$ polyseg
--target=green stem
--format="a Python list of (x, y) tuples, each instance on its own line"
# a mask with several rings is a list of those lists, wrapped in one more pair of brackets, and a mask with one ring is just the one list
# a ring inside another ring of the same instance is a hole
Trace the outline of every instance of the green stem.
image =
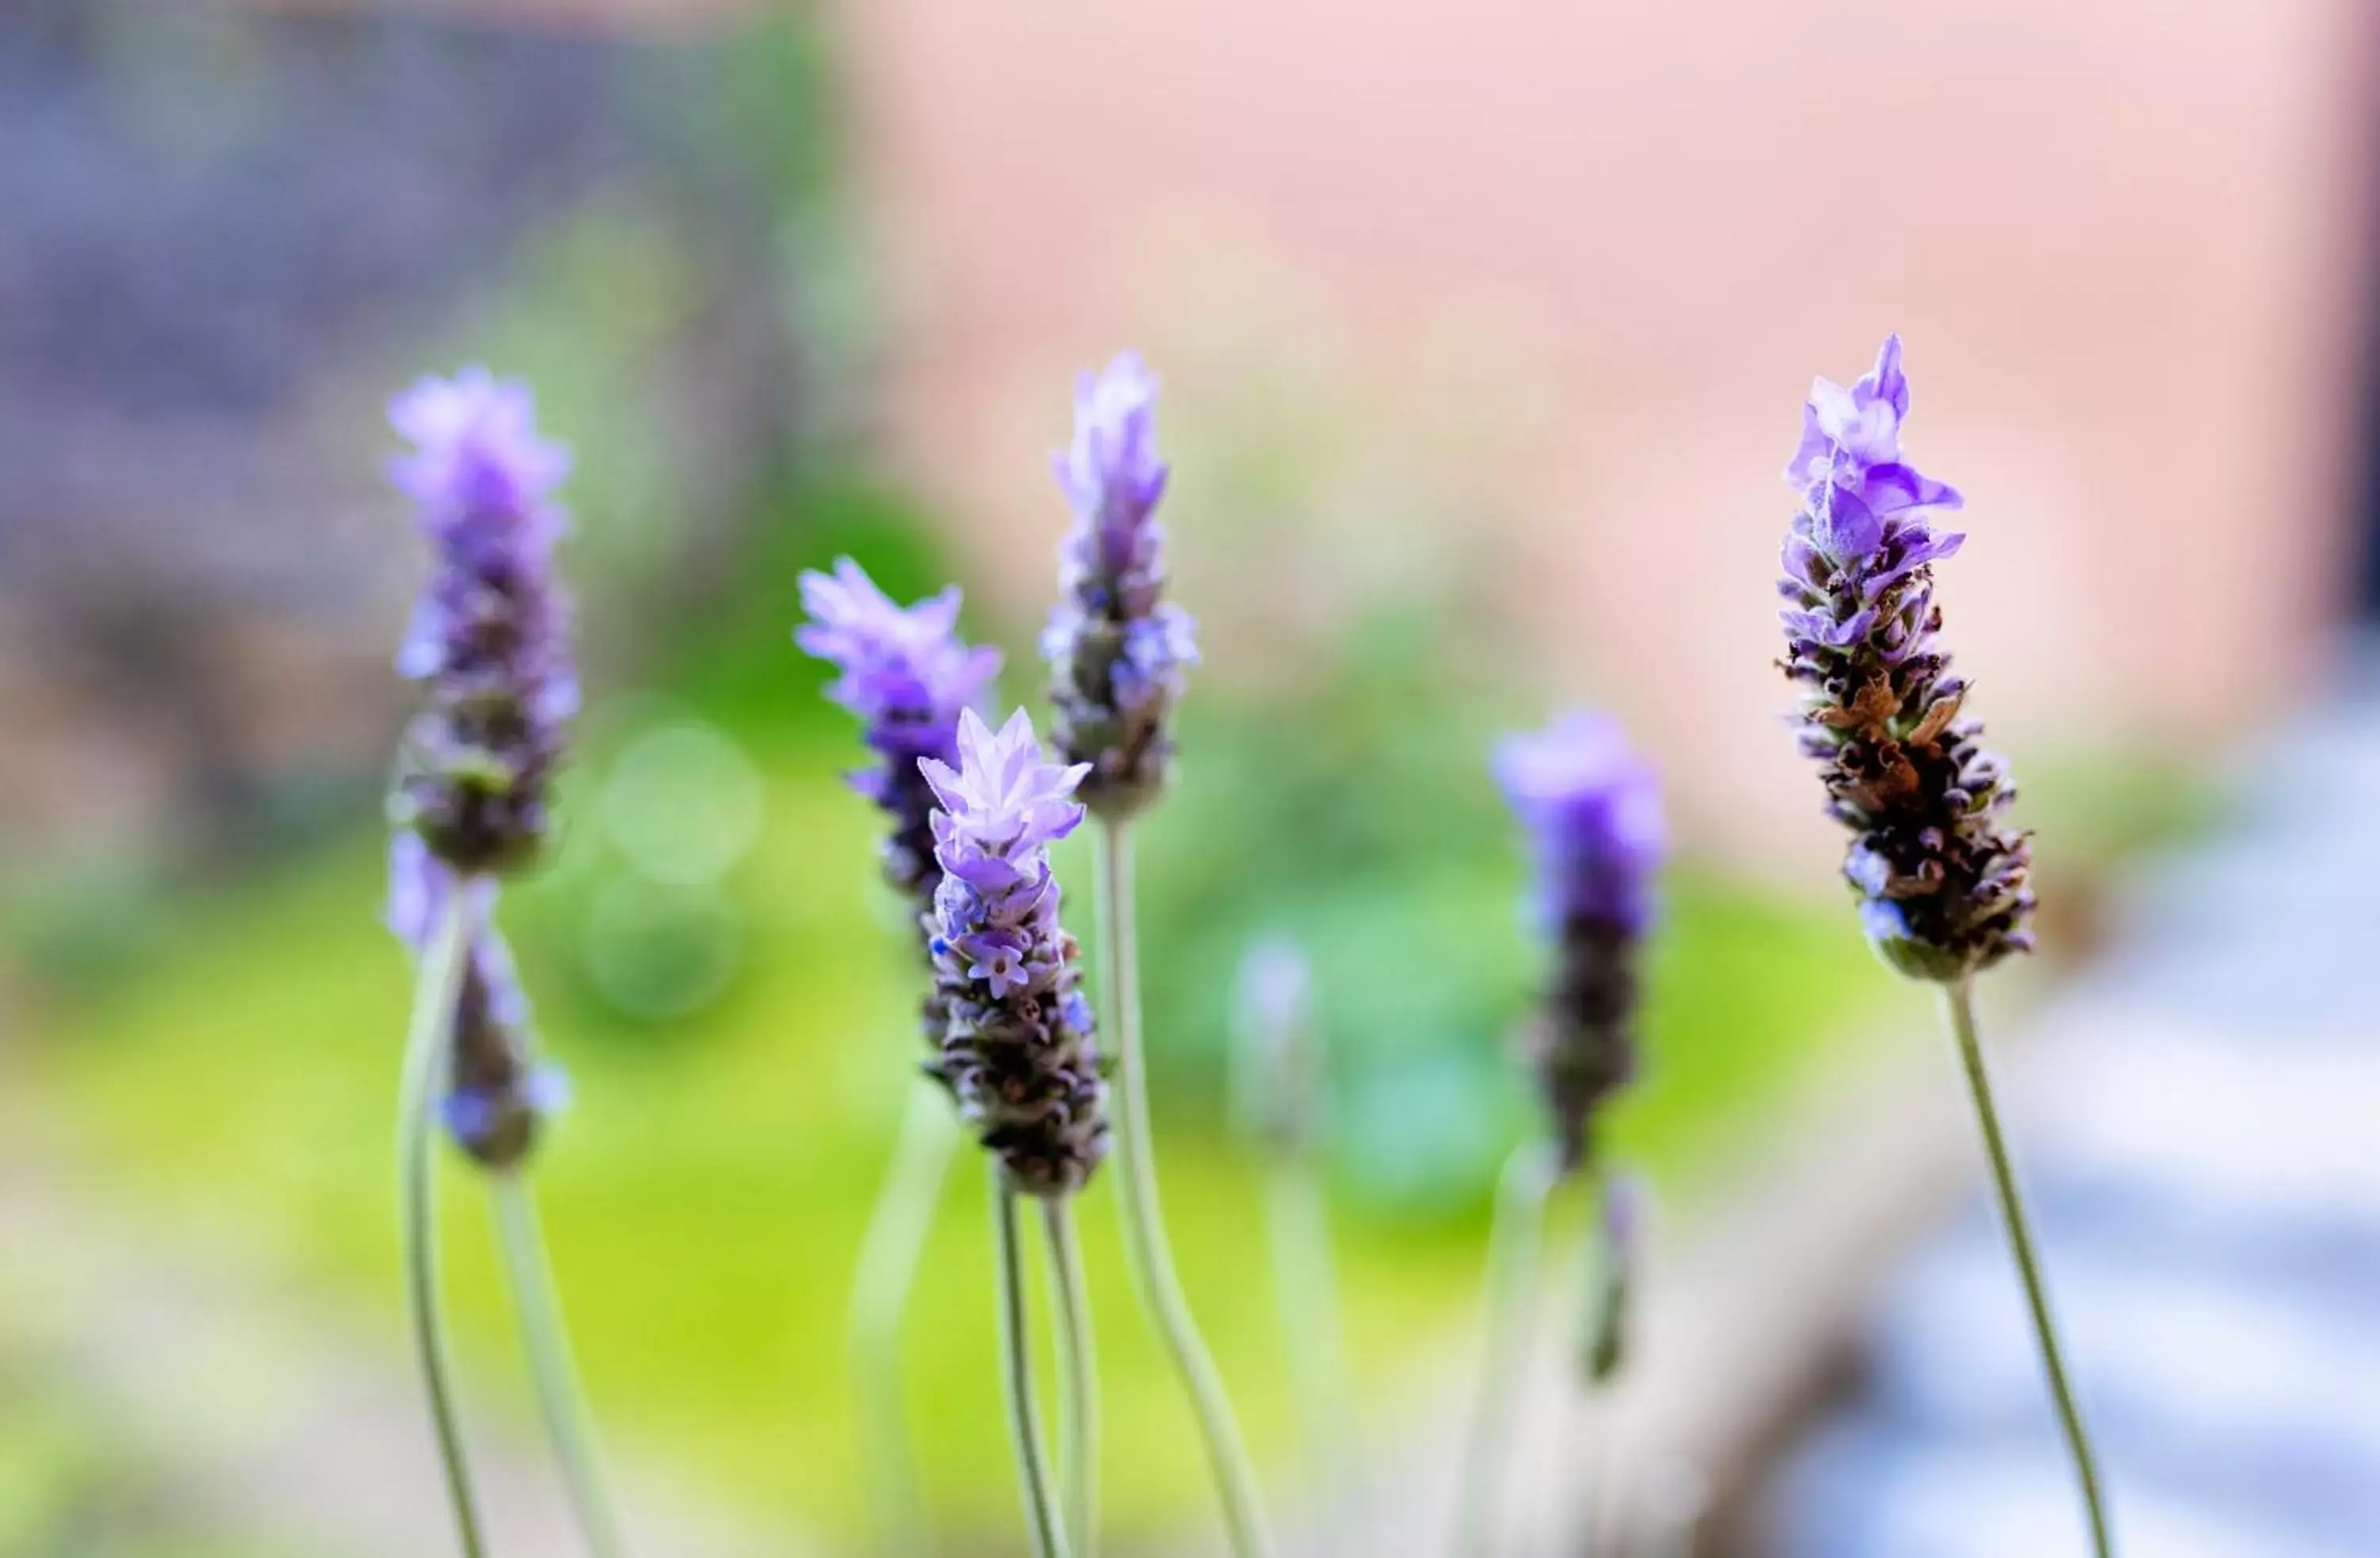
[(468, 929), (468, 882), (457, 883), (422, 957), (402, 1076), (397, 1122), (398, 1190), (403, 1263), (413, 1341), (427, 1395), (448, 1499), (454, 1513), (460, 1549), (467, 1558), (482, 1558), (486, 1549), (454, 1397), (452, 1369), (439, 1303), (433, 1176), (433, 1117), (435, 1098), (451, 1059), (451, 1030), (464, 975)]
[(1108, 820), (1095, 834), (1099, 857), (1099, 913), (1104, 955), (1102, 985), (1118, 1046), (1115, 1067), (1118, 1201), (1128, 1260), (1137, 1296), (1164, 1346), (1195, 1410), (1236, 1558), (1269, 1558), (1272, 1549), (1253, 1470), (1222, 1382), (1196, 1325), (1173, 1267), (1160, 1205), (1152, 1140), (1137, 984), (1130, 836), (1126, 822)]
[(1266, 1175), (1266, 1219), (1272, 1249), (1277, 1304), (1288, 1349), (1290, 1379), (1316, 1503), (1327, 1532), (1344, 1489), (1352, 1420), (1327, 1201), (1320, 1178), (1302, 1147), (1277, 1154)]
[[(1607, 1382), (1595, 1380), (1594, 1357), (1609, 1315), (1612, 1249), (1598, 1230), (1608, 1223), (1600, 1206), (1590, 1218), (1588, 1235), (1582, 1239), (1581, 1288), (1593, 1307), (1577, 1371), (1582, 1387), (1564, 1394), (1557, 1465), (1581, 1467), (1575, 1496), (1564, 1517), (1575, 1528), (1580, 1558), (1600, 1558), (1606, 1550), (1605, 1528), (1611, 1524), (1613, 1446), (1617, 1440), (1616, 1404)], [(1598, 1200), (1607, 1200), (1610, 1193), (1609, 1171), (1595, 1166), (1593, 1187)]]
[(1486, 1558), (1496, 1550), (1498, 1507), (1526, 1357), (1543, 1238), (1544, 1206), (1556, 1177), (1552, 1154), (1542, 1146), (1525, 1145), (1512, 1152), (1502, 1174), (1491, 1233), (1486, 1313), (1486, 1353), (1472, 1428), (1465, 1453), (1459, 1500), (1456, 1552), (1460, 1558)]
[(625, 1549), (615, 1508), (609, 1495), (552, 1272), (532, 1190), (519, 1172), (496, 1175), (492, 1188), (506, 1272), (541, 1415), (561, 1465), (576, 1517), (595, 1558), (623, 1558)]
[(991, 1175), (991, 1211), (995, 1239), (1003, 1389), (1020, 1490), (1035, 1558), (1071, 1558), (1057, 1499), (1051, 1489), (1036, 1406), (1015, 1194), (996, 1166)]
[(892, 1166), (872, 1211), (858, 1260), (848, 1323), (850, 1357), (868, 1454), (864, 1458), (880, 1552), (889, 1558), (929, 1558), (935, 1547), (918, 1478), (905, 1403), (900, 1345), (903, 1324), (951, 1159), (960, 1138), (948, 1092), (922, 1077), (914, 1083), (894, 1150)]
[(1099, 1544), (1099, 1390), (1091, 1312), (1070, 1199), (1051, 1199), (1041, 1202), (1054, 1293), (1060, 1385), (1062, 1398), (1060, 1441), (1068, 1527), (1077, 1558), (1095, 1558)]
[(1971, 978), (1943, 986), (1943, 1003), (1947, 1019), (1956, 1038), (1985, 1146), (2000, 1212), (2031, 1313), (2047, 1382), (2076, 1469), (2097, 1558), (2112, 1558), (2115, 1552), (2095, 1453), (2070, 1379), (2022, 1198), (2001, 1126), (1977, 1027)]

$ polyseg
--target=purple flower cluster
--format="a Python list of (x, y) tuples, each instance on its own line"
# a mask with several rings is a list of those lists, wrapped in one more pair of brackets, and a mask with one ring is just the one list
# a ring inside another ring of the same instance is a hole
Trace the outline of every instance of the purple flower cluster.
[(970, 708), (960, 714), (957, 765), (929, 758), (919, 763), (941, 805), (931, 822), (942, 876), (935, 896), (930, 950), (948, 1021), (936, 1067), (985, 1146), (998, 1156), (1012, 1187), (1025, 1193), (1053, 1199), (1082, 1188), (1106, 1151), (1105, 1089), (1089, 1004), (1079, 990), (1078, 946), (1059, 923), (1061, 890), (1049, 863), (1048, 846), (1077, 827), (1085, 810), (1073, 797), (1088, 766), (1045, 763), (1027, 714), (1019, 709), (996, 734)]
[(457, 891), (464, 894), (468, 951), (449, 1041), (450, 1069), (439, 1105), (442, 1119), (457, 1146), (486, 1167), (504, 1172), (523, 1162), (535, 1142), (542, 1120), (568, 1102), (567, 1078), (558, 1068), (534, 1061), (528, 1004), (507, 948), (492, 920), (498, 883), (484, 876), (463, 882), (413, 833), (400, 832), (392, 839), (387, 924), (417, 957), (423, 955)]
[(808, 621), (795, 631), (796, 642), (806, 652), (834, 663), (842, 673), (826, 695), (863, 721), (865, 744), (882, 760), (880, 767), (853, 773), (852, 785), (888, 813), (893, 829), (881, 849), (886, 880), (925, 911), (930, 908), (938, 877), (930, 820), (937, 802), (919, 768), (920, 758), (957, 763), (960, 712), (978, 704), (1002, 665), (998, 648), (967, 646), (955, 632), (962, 594), (955, 586), (905, 608), (892, 602), (852, 558), (837, 560), (832, 575), (806, 571), (799, 581)]
[(1798, 742), (1821, 765), (1832, 816), (1854, 832), (1843, 872), (1860, 898), (1865, 932), (1888, 963), (1910, 977), (1952, 981), (2032, 946), (2029, 841), (2003, 821), (2016, 793), (1998, 756), (1983, 749), (1981, 724), (1960, 714), (1967, 688), (1937, 640), (1942, 616), (1933, 596), (1933, 565), (1957, 553), (1964, 535), (1936, 529), (1932, 512), (1961, 505), (1956, 490), (1919, 474), (1902, 459), (1899, 440), (1910, 402), (1898, 336), (1887, 338), (1874, 370), (1848, 389), (1819, 378), (1806, 402), (1803, 439), (1784, 474), (1803, 501), (1783, 546), (1785, 673), (1802, 687)]
[(1062, 598), (1042, 637), (1042, 651), (1051, 672), (1055, 743), (1071, 761), (1090, 765), (1081, 791), (1086, 805), (1105, 818), (1133, 815), (1162, 788), (1172, 755), (1169, 713), (1184, 688), (1185, 669), (1198, 661), (1193, 620), (1165, 599), (1164, 528), (1154, 517), (1169, 474), (1156, 448), (1156, 380), (1136, 356), (1126, 352), (1098, 375), (1084, 374), (1077, 385), (1073, 442), (1054, 461), (1057, 478), (1076, 519), (1061, 549)]
[(1540, 732), (1507, 736), (1495, 750), (1494, 770), (1509, 803), (1529, 834), (1536, 858), (1538, 912), (1558, 949), (1557, 968), (1534, 1032), (1531, 1055), (1551, 1118), (1564, 1172), (1574, 1170), (1587, 1158), (1594, 1114), (1604, 1100), (1635, 1075), (1636, 947), (1652, 917), (1654, 879), (1667, 850), (1667, 836), (1658, 779), (1608, 717), (1581, 712), (1567, 716)]
[(579, 694), (565, 637), (565, 611), (553, 576), (552, 553), (568, 519), (551, 495), (570, 469), (567, 450), (538, 435), (532, 398), (525, 386), (469, 367), (451, 379), (427, 378), (392, 403), (390, 421), (413, 448), (391, 466), (392, 479), (417, 505), (417, 522), (434, 550), (434, 567), (396, 660), (399, 674), (424, 686), (428, 703), (408, 726), (392, 821), (419, 834), (437, 858), (465, 875), (509, 870), (531, 858), (546, 834), (549, 785)]

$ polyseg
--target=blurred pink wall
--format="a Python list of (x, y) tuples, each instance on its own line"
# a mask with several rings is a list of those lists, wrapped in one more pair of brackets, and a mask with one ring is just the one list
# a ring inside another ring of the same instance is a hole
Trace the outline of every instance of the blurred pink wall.
[(2376, 134), (2366, 36), (2350, 0), (2204, 6), (2034, 0), (1982, 6), (1846, 0), (1669, 6), (1394, 0), (868, 0), (842, 8), (891, 338), (886, 415), (903, 463), (958, 519), (979, 576), (1020, 613), (1038, 610), (1062, 513), (1046, 472), (1075, 369), (1135, 343), (1169, 375), (1177, 533), (1195, 611), (1229, 620), (1233, 574), (1198, 560), (1205, 527), (1247, 540), (1251, 505), (1268, 525), (1376, 506), (1378, 529), (1350, 526), (1354, 547), (1492, 558), (1509, 610), (1548, 664), (1544, 695), (1617, 705), (1658, 749), (1706, 839), (1817, 841), (1810, 785), (1780, 727), (1771, 579), (1790, 497), (1778, 480), (1809, 375), (1855, 376), (1888, 328), (1909, 341), (1914, 457), (1969, 493), (1969, 551), (1948, 568), (1941, 598), (1984, 712), (2018, 757), (2123, 735), (2168, 737), (2239, 728), (2298, 690), (2348, 594), (2350, 451), (2364, 320), (2363, 192)]

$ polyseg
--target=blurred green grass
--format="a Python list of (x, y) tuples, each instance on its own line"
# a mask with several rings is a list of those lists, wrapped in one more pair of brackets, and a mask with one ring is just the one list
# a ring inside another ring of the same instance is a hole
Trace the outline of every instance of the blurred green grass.
[[(833, 777), (837, 751), (768, 766), (761, 834), (731, 884), (747, 943), (738, 974), (700, 1016), (654, 1027), (605, 1019), (578, 997), (565, 934), (578, 840), (516, 906), (525, 968), (578, 1094), (540, 1167), (552, 1239), (595, 1401), (614, 1441), (807, 1525), (844, 1528), (859, 1517), (841, 1336), (847, 1279), (906, 1082), (911, 966), (872, 878), (873, 818)], [(388, 1321), (389, 1363), (399, 1366), (386, 1132), (407, 985), (402, 959), (372, 918), (380, 888), (378, 850), (358, 842), (174, 910), (154, 958), (57, 1012), (30, 1060), (27, 1093), (97, 1187)], [(1880, 982), (1846, 925), (1685, 872), (1651, 972), (1651, 1078), (1617, 1126), (1622, 1150), (1671, 1168), (1720, 1142), (1820, 1053)], [(947, 1521), (996, 1534), (1014, 1525), (997, 1401), (979, 1169), (965, 1161), (947, 1192), (908, 1333), (926, 1470)], [(1268, 1464), (1287, 1465), (1290, 1425), (1265, 1264), (1248, 1238), (1258, 1200), (1254, 1164), (1223, 1136), (1202, 1089), (1186, 1088), (1159, 1102), (1165, 1188), (1185, 1279)], [(1379, 1193), (1360, 1151), (1341, 1153), (1341, 1241), (1352, 1353), (1377, 1396), (1443, 1360), (1469, 1321), (1484, 1211), (1465, 1172), (1451, 1198)], [(1204, 1513), (1190, 1429), (1124, 1287), (1105, 1187), (1083, 1208), (1107, 1375), (1110, 1503), (1123, 1531)], [(466, 1358), (476, 1378), (518, 1382), (483, 1211), (468, 1173), (449, 1166), (448, 1270)], [(1491, 983), (1515, 1011), (1530, 968), (1512, 908), (1513, 872), (1499, 868), (1401, 894), (1408, 919), (1486, 922), (1479, 944), (1512, 948)], [(1422, 1106), (1386, 1117), (1424, 1163), (1432, 1146), (1437, 1083), (1506, 1073), (1498, 1028), (1456, 1035), (1456, 1066), (1400, 1072)], [(1499, 1153), (1527, 1119), (1518, 1084), (1488, 1087), (1472, 1133)], [(1371, 1018), (1326, 944), (1322, 988), (1343, 1051)], [(1185, 806), (1180, 837), (1153, 822), (1147, 893), (1165, 903), (1161, 871), (1194, 842), (1196, 815)], [(1165, 1047), (1178, 1024), (1160, 1006), (1151, 1039)]]

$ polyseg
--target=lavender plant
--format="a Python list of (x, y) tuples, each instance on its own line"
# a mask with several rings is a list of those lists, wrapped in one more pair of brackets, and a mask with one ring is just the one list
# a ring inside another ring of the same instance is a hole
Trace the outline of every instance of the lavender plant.
[(412, 1328), (462, 1549), (471, 1558), (484, 1552), (484, 1538), (457, 1418), (437, 1287), (431, 1145), (436, 1121), (491, 1177), (511, 1287), (541, 1407), (583, 1530), (598, 1558), (616, 1558), (623, 1550), (589, 1427), (525, 1172), (540, 1121), (564, 1101), (560, 1074), (535, 1062), (525, 1000), (492, 920), (498, 877), (533, 861), (550, 829), (550, 786), (578, 699), (552, 552), (568, 521), (552, 494), (569, 469), (568, 451), (539, 435), (528, 390), (472, 367), (450, 379), (425, 379), (391, 405), (391, 424), (412, 446), (391, 469), (433, 552), (433, 568), (397, 658), (398, 672), (423, 688), (423, 706), (407, 728), (389, 809), (393, 826), (390, 924), (419, 956), (419, 976), (398, 1115), (400, 1199)]
[[(879, 853), (885, 882), (905, 901), (925, 955), (941, 874), (931, 823), (937, 799), (918, 764), (921, 758), (956, 763), (959, 714), (978, 702), (1002, 664), (997, 648), (967, 646), (956, 633), (962, 594), (955, 587), (904, 608), (893, 602), (848, 557), (837, 560), (832, 573), (806, 572), (799, 582), (808, 620), (795, 634), (802, 650), (836, 665), (841, 673), (826, 695), (861, 719), (865, 744), (880, 761), (850, 775), (852, 786), (883, 809), (889, 830)], [(851, 1353), (869, 1447), (866, 1459), (880, 1550), (902, 1558), (919, 1558), (932, 1548), (902, 1404), (898, 1335), (955, 1140), (947, 1088), (921, 1078), (900, 1126), (892, 1167), (870, 1216), (855, 1282), (850, 1321)], [(948, 1022), (941, 985), (929, 976), (923, 983), (919, 1019), (932, 1077)]]
[(1005, 1384), (1029, 1528), (1041, 1558), (1073, 1552), (1044, 1465), (1025, 1326), (1016, 1202), (1029, 1197), (1041, 1204), (1058, 1269), (1065, 1370), (1072, 1404), (1069, 1445), (1078, 1520), (1088, 1503), (1096, 1426), (1084, 1392), (1092, 1373), (1071, 1219), (1071, 1197), (1084, 1187), (1107, 1152), (1106, 1091), (1089, 1004), (1080, 992), (1079, 947), (1059, 920), (1062, 892), (1048, 858), (1048, 847), (1078, 827), (1085, 809), (1073, 798), (1087, 767), (1045, 763), (1028, 715), (1020, 709), (995, 733), (970, 708), (959, 716), (957, 765), (927, 757), (918, 765), (940, 806), (929, 821), (941, 877), (936, 889), (929, 947), (947, 1025), (935, 1069), (958, 1100), (960, 1113), (993, 1160), (993, 1216), (1000, 1265)]
[(1975, 974), (2033, 946), (2029, 842), (2005, 820), (2016, 795), (2001, 759), (1983, 748), (1981, 724), (1962, 712), (1968, 688), (1941, 645), (1932, 566), (1957, 554), (1965, 537), (1936, 528), (1935, 514), (1961, 506), (1961, 495), (1903, 461), (1900, 435), (1911, 404), (1898, 336), (1886, 339), (1873, 371), (1848, 388), (1817, 378), (1804, 405), (1803, 435), (1784, 475), (1801, 501), (1783, 546), (1785, 672), (1800, 689), (1798, 744), (1820, 764), (1830, 815), (1852, 833), (1843, 869), (1870, 943), (1895, 971), (1937, 985), (1970, 1085), (2000, 1211), (2082, 1491), (2095, 1552), (2107, 1558), (2114, 1549), (2094, 1451), (2071, 1387), (2025, 1209), (2003, 1135), (1976, 1025), (1973, 983)]
[(1601, 1107), (1636, 1071), (1637, 950), (1652, 919), (1655, 878), (1668, 847), (1658, 778), (1608, 717), (1582, 712), (1566, 716), (1541, 731), (1507, 736), (1493, 754), (1496, 777), (1529, 840), (1536, 870), (1535, 917), (1556, 953), (1555, 970), (1529, 1029), (1528, 1055), (1545, 1109), (1548, 1139), (1516, 1149), (1501, 1178), (1491, 1237), (1487, 1358), (1463, 1475), (1456, 1552), (1484, 1555), (1496, 1548), (1496, 1515), (1540, 1262), (1547, 1200), (1556, 1188), (1596, 1167), (1594, 1130)]
[(1084, 768), (1081, 798), (1097, 820), (1104, 1005), (1118, 1042), (1120, 1209), (1135, 1289), (1194, 1406), (1234, 1551), (1242, 1558), (1271, 1552), (1257, 1488), (1235, 1416), (1175, 1272), (1163, 1221), (1150, 1126), (1133, 921), (1131, 823), (1162, 793), (1174, 752), (1169, 720), (1196, 654), (1193, 621), (1166, 597), (1165, 532), (1155, 513), (1170, 476), (1156, 442), (1156, 380), (1137, 357), (1127, 352), (1077, 383), (1072, 442), (1052, 462), (1075, 519), (1059, 550), (1061, 595), (1040, 644), (1050, 670), (1056, 744), (1068, 761)]

